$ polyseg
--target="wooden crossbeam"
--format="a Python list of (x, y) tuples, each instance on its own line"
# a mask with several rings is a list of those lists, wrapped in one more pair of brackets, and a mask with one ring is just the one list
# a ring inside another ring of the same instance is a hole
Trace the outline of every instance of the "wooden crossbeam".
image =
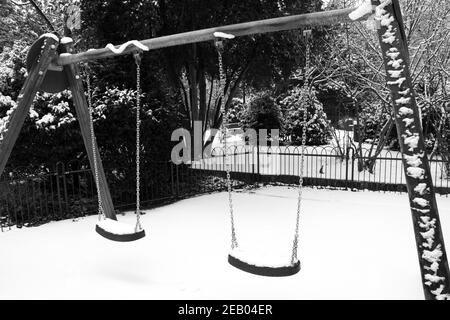
[[(351, 23), (356, 21), (349, 18), (349, 14), (355, 10), (355, 8), (342, 9), (311, 13), (261, 20), (199, 30), (187, 32), (139, 41), (151, 50), (175, 46), (215, 40), (214, 33), (221, 32), (231, 34), (237, 37), (256, 34), (290, 30), (305, 27), (313, 26), (330, 25), (342, 23)], [(60, 56), (56, 62), (59, 66), (105, 58), (131, 53), (137, 49), (133, 46), (128, 46), (121, 54), (117, 54), (106, 48), (91, 50), (77, 54)], [(365, 20), (365, 16), (357, 20)]]

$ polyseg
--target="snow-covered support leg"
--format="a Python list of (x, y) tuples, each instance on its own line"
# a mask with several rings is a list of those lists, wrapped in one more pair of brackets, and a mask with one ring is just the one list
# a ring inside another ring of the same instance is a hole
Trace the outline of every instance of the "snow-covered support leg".
[(378, 31), (379, 39), (387, 75), (387, 84), (390, 89), (394, 107), (395, 120), (402, 154), (407, 186), (412, 214), (425, 298), (431, 300), (439, 300), (450, 299), (450, 275), (444, 242), (430, 170), (429, 162), (426, 154), (419, 110), (417, 105), (409, 67), (409, 56), (400, 8), (398, 0), (372, 0), (372, 5), (376, 6), (376, 19), (380, 19), (381, 27)]
[(23, 86), (19, 94), (16, 108), (12, 114), (7, 126), (6, 130), (0, 138), (0, 176), (3, 171), (17, 139), (35, 96), (41, 85), (44, 79), (51, 61), (55, 58), (59, 39), (55, 36), (48, 34), (44, 42), (39, 60), (33, 65)]
[[(74, 105), (79, 123), (84, 143), (89, 159), (91, 168), (94, 168), (94, 161), (93, 150), (90, 135), (89, 111), (88, 106), (84, 92), (84, 89), (79, 68), (77, 64), (72, 64), (64, 66), (64, 71), (66, 74), (72, 94)], [(117, 220), (112, 199), (97, 146), (94, 147), (97, 154), (99, 185), (104, 213), (106, 217), (113, 220)], [(73, 49), (73, 44), (70, 38), (64, 38), (60, 41), (65, 47), (66, 53), (71, 53)]]

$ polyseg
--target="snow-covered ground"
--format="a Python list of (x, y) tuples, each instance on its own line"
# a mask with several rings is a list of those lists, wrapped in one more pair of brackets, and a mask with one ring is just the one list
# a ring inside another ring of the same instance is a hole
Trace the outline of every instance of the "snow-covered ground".
[[(49, 223), (45, 225), (0, 233), (0, 299), (10, 298), (107, 299), (301, 299), (423, 299), (420, 275), (411, 217), (406, 194), (321, 190), (305, 188), (301, 221), (299, 255), (303, 269), (296, 275), (284, 278), (267, 278), (245, 273), (230, 266), (226, 261), (231, 236), (226, 192), (200, 196), (148, 211), (141, 219), (148, 237), (132, 243), (117, 243), (101, 238), (94, 230), (97, 216), (86, 217), (75, 222), (70, 220)], [(248, 250), (253, 248), (279, 254), (290, 254), (294, 229), (297, 189), (288, 187), (265, 187), (254, 191), (234, 192), (234, 198), (238, 240), (242, 248)], [(450, 198), (437, 197), (446, 244), (450, 249)], [(134, 224), (133, 214), (118, 217), (121, 221)]]

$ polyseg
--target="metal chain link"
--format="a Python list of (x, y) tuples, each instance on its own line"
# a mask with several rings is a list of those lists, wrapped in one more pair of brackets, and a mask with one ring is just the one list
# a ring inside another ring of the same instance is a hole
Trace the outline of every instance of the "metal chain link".
[(309, 37), (307, 33), (308, 31), (306, 30), (304, 34), (306, 37), (305, 36), (306, 43), (305, 62), (305, 68), (304, 72), (305, 72), (304, 86), (306, 89), (309, 85), (309, 81), (310, 63), (310, 48)]
[[(298, 195), (295, 230), (292, 253), (291, 261), (292, 265), (296, 263), (298, 259), (297, 255), (298, 249), (298, 245), (299, 231), (301, 208), (302, 200), (303, 182), (304, 160), (304, 156), (306, 147), (307, 131), (307, 126), (314, 121), (317, 115), (317, 109), (313, 118), (309, 122), (307, 121), (308, 107), (310, 97), (308, 94), (307, 98), (306, 105), (303, 111), (302, 141), (301, 145), (300, 158), (299, 180)], [(306, 37), (306, 58), (305, 69), (304, 90), (308, 90), (309, 86), (310, 55), (310, 46), (309, 39), (310, 38)]]
[(97, 192), (98, 204), (98, 220), (105, 219), (107, 218), (104, 212), (101, 195), (100, 188), (98, 169), (98, 165), (96, 145), (96, 141), (94, 129), (93, 115), (92, 92), (91, 88), (90, 69), (86, 64), (85, 69), (86, 79), (88, 95), (87, 94), (89, 112), (90, 132), (91, 144), (93, 156), (94, 168), (94, 174)]
[(223, 116), (223, 119), (221, 128), (222, 136), (224, 140), (224, 163), (226, 171), (227, 186), (228, 196), (228, 202), (230, 215), (231, 227), (231, 248), (234, 249), (238, 247), (238, 244), (234, 220), (234, 215), (232, 195), (232, 188), (230, 170), (230, 165), (228, 159), (227, 133), (227, 129), (225, 125), (226, 117), (225, 102), (224, 100), (225, 96), (226, 76), (224, 71), (223, 62), (223, 43), (220, 41), (216, 41), (215, 44), (218, 53), (219, 73), (220, 89), (219, 87), (221, 98), (221, 112)]
[(140, 203), (140, 127), (141, 123), (140, 116), (140, 108), (141, 100), (140, 102), (141, 88), (141, 82), (140, 84), (141, 76), (141, 52), (136, 52), (138, 53), (134, 53), (134, 57), (136, 65), (136, 127), (136, 221), (135, 232), (142, 230), (142, 227), (140, 219), (141, 218)]
[[(304, 34), (306, 43), (305, 62), (305, 69), (304, 90), (309, 92), (310, 81), (309, 76), (310, 71), (311, 67), (311, 50), (310, 45), (309, 38), (311, 35), (311, 31), (309, 30), (305, 30)], [(315, 110), (315, 112), (312, 118), (307, 122), (307, 126), (308, 126), (317, 120), (318, 116), (319, 116), (319, 112), (323, 112), (323, 107), (322, 109), (319, 104)], [(323, 118), (319, 118), (319, 121), (321, 121), (323, 125), (326, 125)], [(310, 97), (309, 94), (306, 98), (309, 102)]]

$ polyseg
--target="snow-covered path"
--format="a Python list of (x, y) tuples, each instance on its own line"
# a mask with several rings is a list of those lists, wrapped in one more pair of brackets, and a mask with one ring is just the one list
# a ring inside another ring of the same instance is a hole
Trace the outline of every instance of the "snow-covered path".
[[(116, 243), (103, 239), (94, 232), (96, 216), (84, 218), (76, 222), (68, 221), (53, 222), (39, 227), (0, 233), (0, 299), (21, 298), (96, 299), (330, 299), (423, 299), (418, 263), (411, 218), (406, 194), (392, 194), (323, 190), (304, 188), (304, 208), (301, 219), (299, 258), (303, 269), (295, 276), (284, 278), (266, 278), (245, 273), (228, 265), (227, 258), (229, 243), (229, 223), (226, 194), (222, 193), (200, 196), (148, 211), (142, 218), (148, 237), (133, 243)], [(241, 246), (250, 247), (279, 248), (278, 253), (289, 253), (295, 221), (296, 189), (285, 187), (266, 187), (255, 191), (234, 194), (238, 236)], [(438, 201), (447, 248), (450, 248), (450, 198), (438, 197)], [(120, 221), (134, 223), (132, 215), (119, 216)]]

